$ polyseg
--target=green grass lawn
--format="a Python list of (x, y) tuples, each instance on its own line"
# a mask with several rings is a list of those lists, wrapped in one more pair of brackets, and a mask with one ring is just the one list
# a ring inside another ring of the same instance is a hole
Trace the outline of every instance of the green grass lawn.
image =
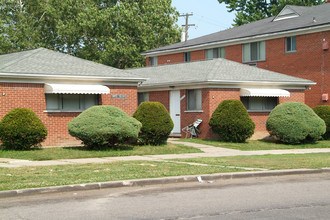
[(245, 151), (266, 150), (271, 150), (290, 149), (294, 149), (315, 148), (330, 148), (330, 140), (326, 140), (318, 141), (317, 143), (313, 144), (290, 145), (286, 144), (282, 144), (269, 141), (257, 140), (249, 140), (245, 143), (231, 143), (218, 141), (214, 140), (196, 139), (178, 139), (178, 141), (185, 142), (191, 142), (200, 144), (211, 145), (211, 146), (227, 148)]
[(207, 167), (173, 163), (159, 162), (133, 161), (135, 162), (118, 162), (99, 164), (67, 165), (54, 166), (34, 167), (8, 168), (0, 168), (0, 191), (6, 190), (30, 188), (52, 186), (76, 184), (98, 182), (133, 179), (162, 177), (186, 175), (219, 173), (241, 171), (240, 169), (222, 168), (211, 166)]
[[(162, 177), (188, 175), (193, 175), (219, 173), (245, 171), (247, 171), (238, 167), (260, 168), (264, 168), (272, 170), (281, 169), (312, 168), (319, 168), (330, 167), (330, 153), (322, 154), (283, 155), (244, 156), (213, 158), (186, 159), (182, 160), (172, 160), (172, 162), (130, 161), (122, 162), (117, 162), (98, 164), (87, 164), (67, 165), (51, 166), (31, 167), (9, 168), (0, 168), (0, 191), (6, 190), (53, 186), (76, 184), (110, 181)], [(208, 166), (202, 166), (174, 163), (178, 161), (185, 162), (195, 162), (210, 165)]]
[(191, 147), (185, 146), (181, 144), (174, 144), (168, 143), (167, 145), (155, 146), (125, 146), (120, 149), (114, 150), (116, 149), (98, 150), (89, 150), (83, 147), (61, 147), (47, 148), (33, 149), (26, 151), (0, 150), (0, 158), (7, 158), (20, 159), (40, 161), (41, 160), (71, 159), (84, 158), (109, 157), (122, 156), (145, 155), (170, 154), (195, 153), (203, 152), (198, 149)]
[(314, 154), (296, 154), (274, 155), (250, 156), (221, 157), (215, 158), (205, 158), (185, 159), (175, 160), (177, 161), (198, 163), (211, 165), (224, 166), (246, 167), (251, 168), (262, 168), (271, 170), (286, 169), (296, 169), (303, 168), (314, 169), (325, 168), (330, 167), (330, 153), (318, 153)]

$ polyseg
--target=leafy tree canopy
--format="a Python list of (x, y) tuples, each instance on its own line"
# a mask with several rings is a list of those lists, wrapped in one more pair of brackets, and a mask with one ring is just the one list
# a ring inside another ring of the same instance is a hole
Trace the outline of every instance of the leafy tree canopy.
[(43, 47), (66, 53), (97, 62), (116, 67), (121, 68), (137, 67), (145, 65), (145, 59), (139, 54), (143, 51), (163, 46), (177, 42), (180, 38), (180, 29), (175, 23), (178, 18), (178, 13), (171, 5), (171, 0), (58, 0), (0, 0), (0, 54), (5, 53)]
[(217, 0), (221, 3), (225, 3), (227, 8), (228, 8), (228, 12), (236, 11), (236, 17), (234, 20), (234, 26), (238, 26), (259, 20), (263, 19), (267, 17), (275, 16), (287, 5), (310, 6), (314, 5), (318, 5), (324, 3), (324, 0)]

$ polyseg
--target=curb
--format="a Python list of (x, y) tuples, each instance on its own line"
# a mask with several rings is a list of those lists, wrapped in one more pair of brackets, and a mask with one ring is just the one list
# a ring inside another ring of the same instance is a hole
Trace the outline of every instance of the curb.
[(330, 168), (323, 168), (321, 169), (303, 169), (285, 170), (263, 171), (244, 172), (224, 173), (204, 175), (196, 175), (186, 176), (170, 177), (158, 178), (144, 179), (128, 180), (105, 182), (94, 183), (80, 184), (60, 186), (48, 187), (25, 189), (4, 191), (0, 191), (0, 198), (23, 196), (42, 194), (53, 193), (66, 192), (88, 190), (99, 190), (109, 188), (127, 187), (136, 186), (155, 185), (176, 183), (193, 182), (199, 181), (198, 179), (200, 178), (207, 181), (214, 180), (222, 180), (243, 178), (260, 177), (279, 176), (292, 175), (313, 174), (330, 173)]

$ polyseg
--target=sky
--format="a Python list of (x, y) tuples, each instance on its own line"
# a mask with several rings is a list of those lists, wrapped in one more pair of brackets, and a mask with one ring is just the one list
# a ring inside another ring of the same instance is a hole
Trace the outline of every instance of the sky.
[[(225, 3), (220, 4), (217, 0), (172, 0), (172, 6), (178, 10), (180, 14), (193, 13), (193, 16), (189, 16), (189, 24), (195, 24), (195, 27), (189, 27), (188, 34), (189, 35), (188, 39), (192, 39), (198, 37), (224, 30), (232, 27), (233, 21), (235, 17), (235, 12), (230, 13), (228, 12)], [(180, 17), (177, 23), (180, 27), (185, 24), (185, 17)]]

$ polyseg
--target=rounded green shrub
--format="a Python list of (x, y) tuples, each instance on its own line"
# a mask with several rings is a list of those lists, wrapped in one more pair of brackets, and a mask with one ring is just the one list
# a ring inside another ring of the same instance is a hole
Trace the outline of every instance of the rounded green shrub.
[(322, 106), (317, 106), (313, 108), (314, 112), (322, 119), (323, 119), (326, 125), (326, 131), (324, 135), (323, 136), (324, 139), (326, 140), (330, 139), (330, 106), (326, 106), (324, 105)]
[(240, 100), (231, 99), (233, 100), (225, 100), (221, 102), (213, 113), (211, 118), (209, 124), (214, 132), (220, 136), (221, 140), (229, 142), (244, 142), (254, 134), (255, 124), (251, 119), (246, 109)]
[(303, 103), (295, 102), (287, 102), (279, 105), (274, 108), (270, 114), (267, 120), (266, 126), (269, 133), (273, 136), (277, 137), (281, 142), (289, 144), (298, 144), (306, 142), (314, 142), (320, 139), (323, 134), (324, 134), (326, 129), (324, 121), (309, 107)]
[(166, 143), (167, 139), (174, 126), (173, 122), (169, 114), (164, 105), (158, 102), (142, 102), (139, 106), (135, 113), (134, 112), (133, 117), (140, 121), (142, 125), (141, 131), (139, 135), (139, 140), (142, 144), (159, 145)]
[(119, 108), (112, 106), (94, 106), (84, 111), (78, 116), (68, 123), (68, 128), (70, 135), (74, 136), (82, 141), (84, 145), (92, 149), (97, 149), (110, 148), (114, 147), (119, 144), (136, 139), (138, 138), (138, 134), (142, 125), (140, 122), (126, 114), (124, 111)]
[(2, 147), (5, 149), (16, 150), (28, 150), (32, 147), (38, 147), (42, 141), (44, 141), (47, 135), (47, 130), (45, 126), (35, 113), (35, 112), (30, 109), (24, 108), (17, 108), (13, 109), (4, 116), (0, 123), (0, 139), (2, 143)]

